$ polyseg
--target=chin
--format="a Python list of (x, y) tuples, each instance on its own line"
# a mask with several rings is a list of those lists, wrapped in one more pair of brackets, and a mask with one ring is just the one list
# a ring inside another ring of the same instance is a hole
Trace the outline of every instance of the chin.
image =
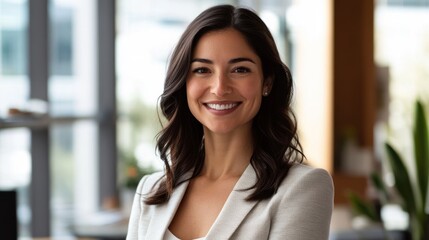
[(233, 125), (235, 126), (228, 126), (228, 124), (216, 124), (218, 125), (214, 126), (205, 127), (206, 132), (212, 133), (215, 134), (229, 134), (235, 132), (239, 133), (237, 132), (247, 131), (247, 126), (239, 125), (240, 126)]

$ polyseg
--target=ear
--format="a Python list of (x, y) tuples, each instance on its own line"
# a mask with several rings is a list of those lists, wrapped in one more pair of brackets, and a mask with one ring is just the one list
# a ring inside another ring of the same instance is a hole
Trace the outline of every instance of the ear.
[(264, 96), (268, 96), (270, 93), (272, 89), (273, 81), (271, 76), (266, 78), (265, 77), (263, 85), (262, 94)]

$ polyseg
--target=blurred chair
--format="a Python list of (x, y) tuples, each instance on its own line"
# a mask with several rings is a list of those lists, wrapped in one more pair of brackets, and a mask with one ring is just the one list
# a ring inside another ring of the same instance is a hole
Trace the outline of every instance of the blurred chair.
[(0, 235), (0, 239), (18, 239), (17, 214), (17, 195), (15, 190), (0, 190), (0, 224), (1, 228)]

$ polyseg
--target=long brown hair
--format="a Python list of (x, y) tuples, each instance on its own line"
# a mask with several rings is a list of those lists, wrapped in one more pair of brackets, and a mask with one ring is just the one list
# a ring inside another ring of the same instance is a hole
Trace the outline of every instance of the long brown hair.
[(164, 91), (160, 99), (160, 108), (168, 121), (157, 137), (157, 149), (165, 165), (165, 175), (153, 193), (144, 201), (148, 204), (159, 204), (167, 202), (173, 190), (180, 184), (190, 179), (184, 179), (184, 174), (193, 171), (191, 178), (198, 176), (204, 164), (203, 129), (202, 124), (196, 120), (189, 110), (186, 95), (186, 79), (190, 67), (193, 50), (202, 35), (208, 32), (228, 28), (232, 28), (240, 32), (261, 60), (265, 79), (271, 79), (272, 88), (269, 95), (263, 98), (260, 109), (254, 119), (252, 129), (254, 151), (250, 161), (256, 172), (258, 179), (248, 200), (257, 200), (269, 198), (275, 193), (293, 163), (302, 162), (305, 157), (298, 139), (296, 121), (291, 106), (293, 83), (289, 69), (281, 60), (273, 38), (269, 30), (262, 20), (251, 10), (244, 8), (236, 8), (230, 5), (219, 5), (205, 10), (191, 22), (181, 37), (171, 56), (164, 85)]

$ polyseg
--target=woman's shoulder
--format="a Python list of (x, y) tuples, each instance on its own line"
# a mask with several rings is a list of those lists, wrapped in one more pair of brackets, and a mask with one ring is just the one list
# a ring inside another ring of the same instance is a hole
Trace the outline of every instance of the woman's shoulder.
[[(279, 203), (282, 209), (300, 209), (300, 211), (308, 213), (322, 207), (322, 209), (317, 210), (317, 214), (321, 213), (329, 217), (332, 210), (334, 194), (334, 187), (331, 175), (324, 169), (301, 164), (298, 164), (291, 167), (287, 175), (279, 187), (277, 192), (273, 197), (273, 202)], [(294, 212), (294, 214), (302, 214), (298, 212)], [(316, 213), (313, 213), (308, 216), (312, 216)]]
[(289, 173), (292, 175), (300, 175), (302, 176), (308, 174), (314, 174), (321, 175), (330, 176), (329, 172), (326, 170), (325, 169), (316, 167), (302, 163), (294, 163), (290, 168)]
[(136, 192), (140, 194), (147, 194), (151, 192), (154, 188), (160, 181), (164, 176), (165, 175), (163, 171), (159, 171), (143, 176), (138, 185)]
[(310, 186), (324, 186), (327, 188), (333, 188), (333, 184), (331, 175), (327, 170), (303, 164), (295, 164), (290, 167), (288, 174), (281, 185), (281, 187), (289, 188), (292, 186), (296, 186), (300, 188), (304, 188)]

